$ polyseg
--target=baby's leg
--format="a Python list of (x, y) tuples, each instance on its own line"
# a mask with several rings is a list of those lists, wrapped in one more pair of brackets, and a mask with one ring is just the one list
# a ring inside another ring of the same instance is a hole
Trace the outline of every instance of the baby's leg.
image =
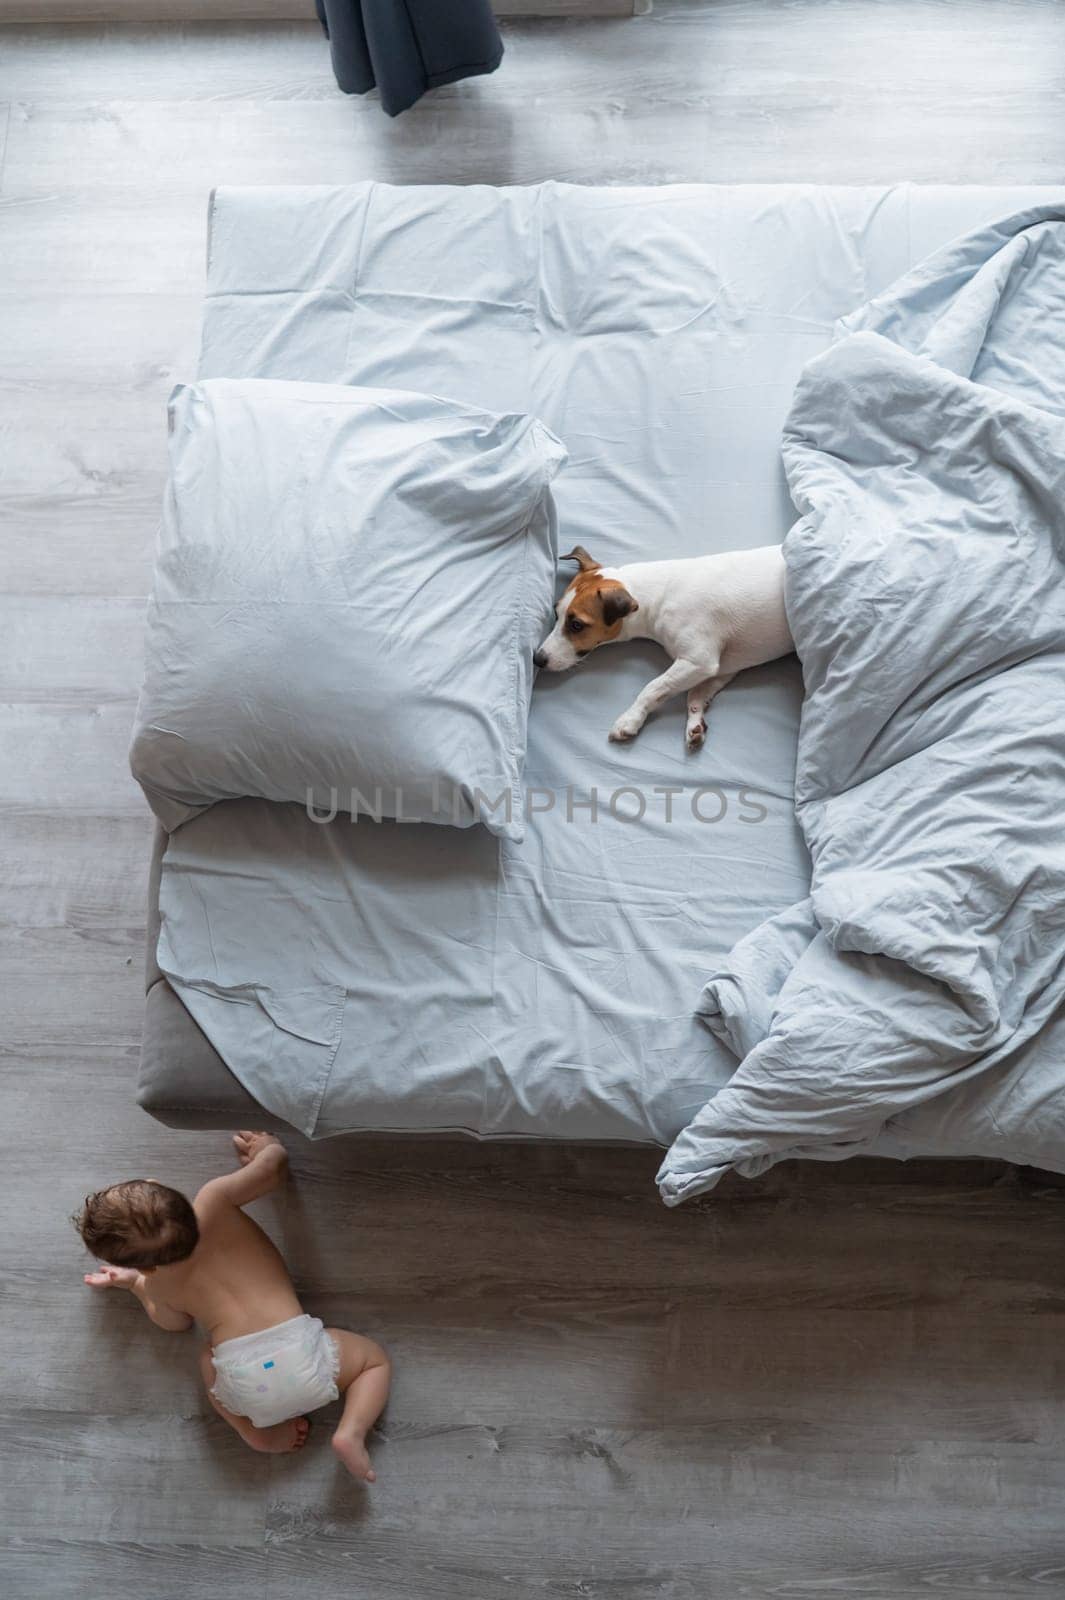
[(327, 1332), (337, 1344), (340, 1356), (337, 1384), (345, 1396), (342, 1416), (333, 1437), (332, 1447), (353, 1476), (372, 1483), (376, 1478), (365, 1445), (365, 1437), (383, 1410), (389, 1392), (391, 1364), (384, 1350), (371, 1340), (344, 1330), (329, 1328)]
[(203, 1346), (200, 1358), (201, 1372), (210, 1402), (215, 1410), (251, 1448), (263, 1453), (283, 1453), (301, 1448), (306, 1441), (310, 1426), (308, 1419), (304, 1417), (289, 1420), (267, 1428), (256, 1428), (249, 1418), (234, 1414), (224, 1407), (212, 1392), (216, 1377), (211, 1345)]

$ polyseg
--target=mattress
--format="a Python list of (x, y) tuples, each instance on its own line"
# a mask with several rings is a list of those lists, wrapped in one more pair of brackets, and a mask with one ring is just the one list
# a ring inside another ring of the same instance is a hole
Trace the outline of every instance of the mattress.
[[(575, 673), (537, 683), (529, 729), (527, 839), (517, 846), (482, 831), (312, 820), (298, 807), (248, 801), (216, 806), (156, 847), (140, 1103), (172, 1126), (294, 1125), (310, 1136), (393, 1131), (668, 1144), (732, 1072), (736, 1061), (695, 1016), (696, 1001), (712, 965), (759, 922), (805, 896), (809, 869), (791, 806), (802, 684), (795, 658), (744, 674), (715, 701), (705, 750), (685, 755), (682, 702), (668, 708), (627, 748), (605, 742), (611, 721), (663, 662), (650, 644), (598, 653)], [(780, 429), (801, 367), (832, 340), (833, 323), (954, 234), (1047, 195), (1041, 189), (736, 187), (453, 189), (359, 185), (347, 188), (224, 190), (213, 197), (201, 376), (268, 377), (403, 387), (540, 416), (569, 448), (569, 466), (556, 482), (562, 548), (579, 541), (605, 562), (695, 554), (780, 540), (793, 517), (779, 462)], [(283, 985), (321, 996), (321, 1029), (291, 1029)]]

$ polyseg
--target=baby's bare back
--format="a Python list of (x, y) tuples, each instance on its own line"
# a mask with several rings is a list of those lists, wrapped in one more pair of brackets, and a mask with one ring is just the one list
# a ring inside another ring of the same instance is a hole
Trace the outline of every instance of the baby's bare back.
[(213, 1203), (202, 1204), (198, 1195), (194, 1206), (200, 1226), (200, 1240), (188, 1260), (159, 1270), (153, 1276), (152, 1291), (174, 1308), (191, 1314), (207, 1333), (213, 1345), (262, 1330), (301, 1314), (301, 1307), (281, 1255), (264, 1231), (236, 1205)]

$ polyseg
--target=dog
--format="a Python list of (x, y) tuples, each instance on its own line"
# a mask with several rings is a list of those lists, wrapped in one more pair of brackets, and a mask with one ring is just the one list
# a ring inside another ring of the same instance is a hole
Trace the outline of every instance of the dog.
[(556, 625), (533, 655), (535, 667), (552, 672), (566, 671), (603, 644), (633, 639), (653, 639), (673, 658), (671, 666), (648, 684), (609, 730), (611, 742), (629, 742), (637, 736), (647, 719), (674, 695), (687, 692), (686, 746), (691, 753), (701, 748), (707, 734), (706, 713), (712, 700), (740, 671), (781, 657), (794, 651), (784, 604), (784, 560), (778, 545), (700, 557), (604, 567), (579, 546), (561, 559), (577, 561), (578, 570), (556, 606)]

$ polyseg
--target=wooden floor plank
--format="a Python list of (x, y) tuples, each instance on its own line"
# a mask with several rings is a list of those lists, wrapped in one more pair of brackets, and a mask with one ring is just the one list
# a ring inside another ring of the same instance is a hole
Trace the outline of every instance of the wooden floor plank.
[(328, 1411), (301, 1458), (266, 1461), (246, 1452), (204, 1405), (194, 1338), (155, 1331), (128, 1297), (93, 1297), (79, 1282), (86, 1260), (67, 1218), (88, 1191), (124, 1175), (158, 1176), (190, 1192), (231, 1159), (226, 1137), (170, 1134), (133, 1103), (142, 1000), (144, 885), (152, 824), (125, 765), (140, 659), (140, 624), (166, 463), (164, 397), (194, 369), (199, 335), (207, 191), (219, 182), (449, 181), (1065, 181), (1065, 7), (1042, 0), (663, 0), (639, 23), (510, 24), (499, 74), (445, 88), (393, 123), (376, 102), (338, 95), (318, 25), (34, 28), (0, 30), (0, 523), (0, 1209), (7, 1223), (0, 1300), (0, 1588), (5, 1600), (218, 1600), (334, 1599), (483, 1600), (546, 1594), (693, 1600), (1064, 1594), (1065, 1286), (1060, 1245), (1065, 1191), (984, 1163), (787, 1167), (667, 1213), (652, 1188), (656, 1151), (293, 1139), (293, 1183), (256, 1211), (285, 1250), (309, 1310), (381, 1337), (397, 1358), (396, 1390), (375, 1445), (381, 1481), (369, 1492), (352, 1485), (327, 1449)]
[(23, 1537), (47, 1538), (55, 1534), (58, 1511), (62, 1516), (64, 1538), (159, 1544), (190, 1542), (261, 1550), (263, 1533), (262, 1489), (268, 1464), (247, 1460), (248, 1453), (232, 1431), (179, 1415), (165, 1416), (165, 1430), (146, 1427), (143, 1417), (90, 1412), (75, 1414), (31, 1410), (0, 1416), (0, 1451), (11, 1475), (4, 1510), (18, 1521)]
[(72, 704), (59, 701), (44, 705), (0, 704), (0, 743), (6, 758), (0, 773), (0, 810), (36, 810), (44, 793), (54, 809), (81, 814), (142, 814), (144, 800), (129, 773), (127, 760), (132, 711), (130, 703)]
[[(97, 304), (95, 332), (120, 331), (131, 312), (147, 295), (157, 307), (156, 331), (150, 335), (146, 355), (156, 351), (159, 334), (187, 348), (190, 331), (198, 327), (205, 272), (206, 215), (209, 184), (69, 188), (63, 182), (46, 189), (14, 191), (9, 180), (0, 194), (0, 238), (3, 254), (0, 309), (5, 340), (17, 341), (41, 295), (66, 299), (105, 294), (122, 298)], [(163, 305), (163, 297), (183, 298), (184, 306)], [(45, 336), (51, 342), (54, 330), (46, 325)]]
[(78, 596), (64, 597), (0, 596), (0, 631), (5, 635), (7, 648), (0, 662), (0, 699), (24, 703), (59, 702), (69, 705), (119, 703), (131, 714), (141, 680), (145, 606), (145, 596)]
[(779, 108), (768, 112), (739, 77), (696, 99), (689, 109), (664, 96), (659, 104), (619, 102), (605, 95), (598, 103), (558, 106), (541, 127), (517, 124), (512, 108), (500, 100), (429, 102), (407, 114), (393, 131), (376, 108), (336, 99), (169, 103), (111, 102), (72, 107), (52, 102), (14, 104), (8, 134), (7, 185), (14, 194), (38, 194), (68, 182), (91, 188), (150, 184), (180, 139), (184, 180), (208, 188), (216, 184), (345, 184), (388, 175), (391, 182), (426, 183), (439, 180), (439, 145), (450, 146), (449, 180), (531, 184), (548, 172), (562, 182), (626, 184), (690, 181), (879, 183), (894, 181), (903, 172), (916, 182), (1053, 183), (1065, 173), (1065, 137), (1038, 139), (1039, 118), (1024, 92), (989, 96), (959, 149), (956, 106), (947, 98), (924, 109), (919, 143), (896, 105), (887, 120), (867, 85), (843, 88), (821, 79), (781, 97)]
[(41, 1538), (0, 1539), (0, 1571), (3, 1575), (5, 1600), (95, 1600), (99, 1597), (125, 1600), (150, 1594), (153, 1600), (219, 1600), (263, 1600), (266, 1563), (264, 1553), (229, 1544), (214, 1545), (193, 1540), (155, 1544), (148, 1541)]
[[(176, 49), (142, 28), (108, 30), (116, 42), (103, 52), (86, 29), (87, 74), (96, 68), (92, 98), (79, 103), (61, 93), (63, 64), (84, 41), (45, 29), (15, 58), (7, 188), (146, 184), (172, 160), (172, 129), (180, 127), (182, 182), (343, 182), (384, 173), (394, 181), (532, 182), (546, 175), (590, 182), (698, 180), (886, 181), (903, 175), (918, 181), (1057, 181), (1065, 171), (1065, 140), (1057, 114), (1065, 20), (1059, 6), (1025, 1), (1025, 26), (1006, 0), (896, 0), (870, 5), (846, 0), (795, 7), (786, 0), (687, 6), (680, 1), (633, 22), (516, 23), (508, 32), (507, 76), (452, 85), (391, 124), (372, 98), (351, 100), (335, 93), (318, 28), (287, 23), (257, 31), (275, 41), (272, 72), (260, 42), (242, 76), (232, 27), (176, 30)], [(439, 146), (447, 141), (447, 173), (441, 174)]]
[(72, 593), (86, 596), (146, 596), (149, 589), (164, 467), (147, 470), (137, 488), (107, 487), (94, 496), (38, 493), (0, 498), (0, 518), (5, 526), (3, 564), (12, 595), (27, 596)]

